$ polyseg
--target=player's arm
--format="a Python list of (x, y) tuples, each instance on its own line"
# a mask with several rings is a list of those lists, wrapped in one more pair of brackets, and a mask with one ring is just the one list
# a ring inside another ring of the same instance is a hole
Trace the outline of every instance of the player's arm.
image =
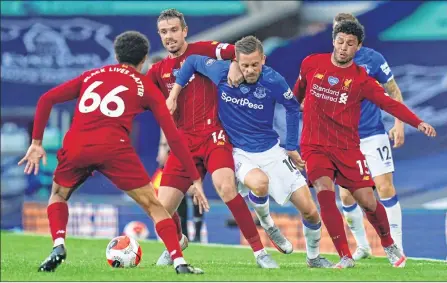
[(306, 57), (303, 61), (301, 65), (299, 76), (297, 80), (293, 89), (293, 92), (297, 99), (300, 104), (304, 102), (307, 84), (306, 75), (309, 69), (310, 59), (311, 56)]
[[(373, 70), (372, 76), (379, 82), (383, 85), (386, 91), (390, 97), (402, 103), (403, 103), (403, 98), (400, 90), (394, 78), (392, 71), (384, 57), (379, 53), (377, 52), (373, 55), (375, 60), (378, 64), (376, 70)], [(392, 129), (390, 129), (389, 134), (390, 139), (394, 140), (394, 147), (396, 148), (401, 146), (404, 142), (404, 123), (397, 118), (395, 118), (395, 123)]]
[(40, 97), (37, 104), (34, 120), (33, 133), (32, 132), (33, 143), (37, 143), (41, 144), (45, 128), (49, 118), (53, 105), (61, 103), (75, 99), (79, 97), (81, 88), (83, 82), (82, 75), (76, 78), (62, 84), (50, 90)]
[[(228, 70), (228, 63), (223, 61), (217, 61), (214, 59), (209, 57), (197, 55), (192, 55), (187, 58), (178, 72), (176, 76), (176, 81), (173, 87), (170, 92), (167, 102), (166, 101), (170, 114), (174, 112), (176, 108), (176, 102), (182, 88), (187, 84), (194, 73), (197, 72), (207, 77), (212, 80), (214, 84), (218, 85), (223, 78), (225, 77)], [(213, 92), (211, 95), (215, 95)]]
[(236, 56), (235, 55), (235, 46), (231, 44), (227, 43), (223, 43), (216, 41), (202, 41), (196, 43), (200, 48), (200, 54), (214, 59), (221, 60), (235, 60)]
[(284, 106), (286, 114), (286, 135), (285, 148), (289, 156), (293, 161), (296, 166), (301, 170), (304, 168), (304, 163), (301, 158), (297, 151), (298, 145), (299, 123), (299, 116), (300, 106), (295, 96), (283, 77), (277, 74), (278, 77), (274, 79), (278, 84), (278, 89), (274, 91), (276, 101)]
[(429, 136), (436, 136), (436, 132), (432, 126), (424, 122), (409, 109), (403, 104), (389, 97), (381, 85), (377, 81), (370, 77), (368, 77), (363, 86), (361, 91), (364, 98), (368, 99), (375, 104), (385, 111), (404, 122), (418, 129), (424, 133)]
[(44, 131), (54, 104), (65, 102), (77, 98), (81, 89), (82, 83), (82, 75), (50, 90), (40, 97), (37, 104), (35, 113), (32, 137), (32, 142), (25, 156), (18, 163), (19, 166), (26, 162), (26, 165), (24, 171), (27, 174), (31, 174), (34, 170), (34, 174), (37, 175), (39, 170), (40, 160), (42, 159), (44, 165), (46, 165), (46, 153), (42, 146), (42, 142)]
[(236, 60), (235, 46), (231, 44), (214, 41), (204, 41), (202, 42), (197, 42), (201, 50), (200, 55), (204, 55), (218, 60), (231, 60), (232, 62), (230, 65), (229, 71), (227, 77), (227, 82), (229, 86), (237, 86), (244, 81), (243, 75), (238, 64)]

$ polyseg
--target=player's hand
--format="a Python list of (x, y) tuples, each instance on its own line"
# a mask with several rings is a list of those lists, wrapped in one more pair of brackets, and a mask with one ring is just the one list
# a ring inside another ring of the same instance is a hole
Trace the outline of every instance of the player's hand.
[(426, 135), (430, 137), (436, 137), (436, 132), (434, 128), (430, 124), (423, 122), (418, 125), (418, 130), (422, 132)]
[(301, 171), (304, 169), (305, 163), (302, 159), (299, 153), (295, 150), (296, 151), (287, 151), (287, 153), (291, 160), (297, 168), (297, 169)]
[(40, 162), (41, 158), (43, 162), (43, 165), (47, 165), (47, 160), (45, 151), (41, 145), (31, 144), (26, 154), (18, 163), (19, 167), (20, 166), (25, 163), (25, 160), (27, 162), (25, 167), (24, 172), (25, 173), (29, 175), (30, 174), (34, 171), (34, 175), (37, 175), (39, 171)]
[(166, 101), (166, 105), (171, 115), (174, 113), (177, 107), (177, 99), (173, 98), (170, 95)]
[(227, 82), (230, 87), (238, 87), (244, 80), (243, 74), (242, 73), (237, 62), (235, 61), (233, 61), (230, 66), (227, 78)]
[(194, 181), (192, 186), (190, 187), (189, 192), (193, 197), (193, 202), (194, 204), (199, 206), (199, 210), (200, 214), (203, 214), (203, 210), (204, 211), (208, 212), (210, 208), (206, 197), (203, 190), (203, 184), (200, 178), (199, 180)]
[(393, 127), (389, 132), (389, 138), (394, 141), (394, 143), (393, 148), (397, 148), (403, 145), (405, 140), (404, 125), (404, 123), (400, 121), (396, 121), (395, 125)]

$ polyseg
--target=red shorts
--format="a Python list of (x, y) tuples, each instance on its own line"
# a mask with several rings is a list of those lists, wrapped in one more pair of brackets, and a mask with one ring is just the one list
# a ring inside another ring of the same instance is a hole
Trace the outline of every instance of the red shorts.
[(373, 187), (374, 183), (365, 158), (360, 149), (343, 149), (332, 147), (326, 147), (315, 145), (305, 145), (301, 147), (301, 154), (306, 163), (306, 170), (309, 181), (313, 182), (319, 178), (325, 176), (330, 177), (337, 184), (349, 190), (351, 193), (358, 189), (366, 187)]
[(150, 183), (150, 178), (133, 147), (130, 145), (88, 145), (79, 146), (75, 145), (61, 148), (57, 153), (58, 165), (54, 174), (54, 181), (61, 186), (69, 188), (75, 188), (82, 184), (95, 170), (100, 172), (112, 182), (120, 189), (126, 191), (142, 187)]
[[(187, 143), (196, 166), (203, 179), (207, 171), (211, 174), (215, 171), (222, 168), (231, 168), (234, 172), (234, 162), (232, 153), (233, 149), (224, 130), (220, 127), (211, 131), (195, 133), (183, 133), (182, 135)], [(190, 177), (183, 168), (183, 166), (177, 157), (171, 151), (164, 168), (161, 181), (159, 186), (166, 186), (173, 187), (184, 193), (186, 193), (192, 183)]]

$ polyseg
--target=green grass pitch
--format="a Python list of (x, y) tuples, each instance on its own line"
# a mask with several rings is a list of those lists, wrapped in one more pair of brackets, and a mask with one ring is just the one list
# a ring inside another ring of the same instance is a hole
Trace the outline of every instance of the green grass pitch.
[[(113, 269), (106, 263), (105, 250), (108, 240), (100, 239), (92, 239), (68, 238), (66, 242), (68, 251), (67, 260), (53, 273), (37, 273), (38, 267), (51, 250), (51, 238), (46, 236), (25, 235), (1, 232), (1, 281), (176, 281), (349, 281), (441, 281), (447, 279), (447, 267), (446, 262), (437, 261), (408, 260), (405, 268), (392, 268), (386, 258), (373, 258), (358, 262), (355, 268), (342, 270), (334, 269), (310, 269), (305, 265), (305, 253), (295, 253), (288, 255), (284, 255), (276, 251), (270, 250), (275, 260), (280, 264), (281, 268), (277, 270), (265, 270), (258, 268), (251, 250), (247, 248), (238, 248), (230, 246), (219, 246), (191, 244), (185, 252), (186, 260), (193, 265), (201, 268), (205, 271), (205, 275), (177, 275), (172, 267), (156, 267), (155, 263), (163, 248), (163, 244), (152, 241), (139, 241), (143, 251), (142, 262), (138, 267), (130, 269)], [(334, 255), (327, 255), (330, 260), (335, 261), (339, 258)]]

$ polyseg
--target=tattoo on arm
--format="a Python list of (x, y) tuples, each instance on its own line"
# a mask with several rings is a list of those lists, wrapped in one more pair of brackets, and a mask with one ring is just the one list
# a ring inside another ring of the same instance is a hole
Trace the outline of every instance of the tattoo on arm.
[(384, 87), (387, 92), (391, 98), (400, 102), (403, 103), (403, 98), (400, 90), (394, 78), (384, 84)]

